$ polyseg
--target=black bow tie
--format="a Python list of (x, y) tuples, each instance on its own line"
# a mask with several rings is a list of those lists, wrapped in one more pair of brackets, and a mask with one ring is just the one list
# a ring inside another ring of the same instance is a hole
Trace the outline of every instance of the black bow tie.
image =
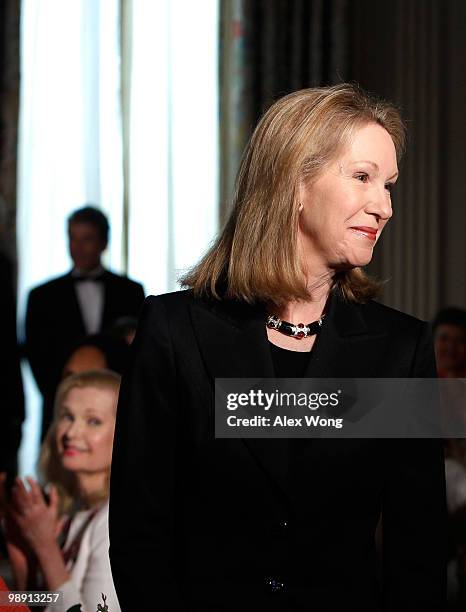
[(86, 281), (100, 282), (103, 280), (104, 276), (105, 273), (101, 273), (97, 275), (83, 275), (75, 276), (73, 277), (73, 281), (74, 283), (78, 283)]

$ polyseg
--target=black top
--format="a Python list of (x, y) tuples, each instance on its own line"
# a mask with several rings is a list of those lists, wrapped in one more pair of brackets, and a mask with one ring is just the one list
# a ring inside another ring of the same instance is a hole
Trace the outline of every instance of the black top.
[(276, 378), (298, 378), (303, 376), (308, 363), (311, 357), (311, 351), (302, 352), (285, 349), (277, 346), (269, 341), (269, 344)]

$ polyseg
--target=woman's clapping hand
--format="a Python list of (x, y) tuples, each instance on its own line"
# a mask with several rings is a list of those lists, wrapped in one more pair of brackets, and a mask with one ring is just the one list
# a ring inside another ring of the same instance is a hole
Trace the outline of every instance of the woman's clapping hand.
[(26, 479), (29, 485), (29, 490), (21, 479), (17, 479), (12, 489), (10, 515), (22, 536), (35, 552), (42, 547), (46, 547), (55, 542), (64, 522), (58, 518), (58, 495), (55, 487), (50, 487), (48, 503), (41, 489), (36, 481), (30, 477)]

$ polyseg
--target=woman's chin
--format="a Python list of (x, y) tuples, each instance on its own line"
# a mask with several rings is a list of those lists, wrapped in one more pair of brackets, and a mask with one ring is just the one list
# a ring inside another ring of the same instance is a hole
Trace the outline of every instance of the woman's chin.
[(369, 264), (372, 259), (372, 254), (365, 257), (357, 256), (359, 257), (352, 257), (331, 266), (332, 269), (336, 272), (347, 272), (355, 268), (360, 268), (365, 266)]
[(358, 251), (352, 254), (352, 255), (349, 259), (349, 263), (352, 268), (359, 267), (363, 267), (367, 265), (371, 262), (373, 255), (373, 248), (361, 248), (363, 249), (358, 249)]
[(61, 461), (63, 469), (74, 472), (74, 471), (78, 471), (82, 466), (82, 463), (79, 458), (75, 456), (70, 456), (72, 457), (62, 457)]
[(371, 262), (373, 255), (373, 244), (368, 244), (367, 238), (363, 240), (356, 240), (356, 244), (348, 242), (341, 244), (340, 248), (336, 249), (329, 259), (331, 262), (328, 266), (338, 272), (345, 272), (358, 267), (363, 267), (367, 265)]

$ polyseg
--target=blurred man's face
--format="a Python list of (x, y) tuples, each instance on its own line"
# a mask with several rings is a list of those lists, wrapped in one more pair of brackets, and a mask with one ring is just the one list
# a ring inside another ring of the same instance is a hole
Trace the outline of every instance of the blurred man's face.
[(75, 267), (85, 271), (89, 271), (97, 267), (101, 261), (101, 255), (106, 246), (103, 242), (96, 227), (89, 223), (76, 222), (69, 225), (69, 247), (70, 255), (74, 263)]
[(435, 349), (438, 369), (447, 372), (451, 371), (455, 372), (466, 368), (466, 330), (461, 326), (449, 324), (440, 324), (435, 331)]
[(63, 370), (62, 377), (63, 378), (89, 370), (97, 370), (109, 368), (105, 355), (98, 347), (90, 345), (80, 347), (73, 352), (66, 363)]

